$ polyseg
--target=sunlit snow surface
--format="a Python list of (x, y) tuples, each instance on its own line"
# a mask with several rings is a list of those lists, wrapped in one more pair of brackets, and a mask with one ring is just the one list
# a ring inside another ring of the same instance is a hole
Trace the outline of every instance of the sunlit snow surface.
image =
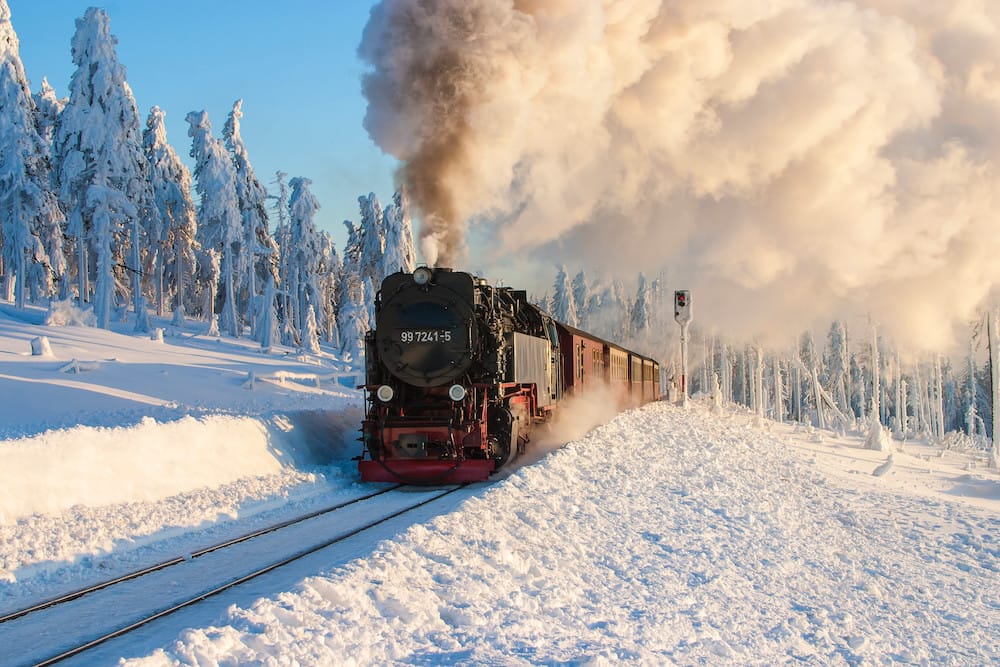
[[(470, 500), (434, 518), (413, 520), (398, 534), (336, 565), (300, 565), (280, 588), (261, 585), (261, 593), (223, 599), (210, 619), (182, 614), (170, 624), (148, 626), (143, 638), (105, 646), (99, 663), (170, 664), (499, 664), (995, 664), (1000, 658), (1000, 479), (975, 456), (922, 443), (894, 442), (893, 465), (875, 477), (887, 454), (863, 450), (862, 433), (843, 436), (757, 420), (743, 412), (694, 403), (688, 410), (657, 403), (615, 417), (587, 404), (521, 467), (491, 484), (472, 489)], [(360, 412), (358, 395), (333, 379), (277, 382), (275, 373), (344, 370), (333, 358), (304, 359), (293, 353), (260, 355), (249, 341), (217, 341), (186, 330), (157, 344), (147, 337), (75, 327), (45, 327), (0, 315), (0, 373), (15, 389), (0, 411), (17, 432), (0, 443), (0, 472), (4, 473), (0, 610), (8, 611), (50, 594), (185, 552), (198, 544), (360, 492), (352, 464)], [(80, 372), (72, 378), (94, 386), (86, 391), (86, 427), (66, 427), (74, 411), (72, 393), (57, 410), (33, 387), (66, 377), (58, 370), (71, 356), (85, 362), (113, 356), (132, 365), (130, 373)], [(51, 337), (54, 359), (30, 358), (28, 340), (41, 333)], [(122, 391), (171, 403), (167, 408), (120, 396)], [(249, 372), (273, 378), (244, 389)]]
[[(773, 434), (754, 427), (749, 417), (658, 404), (627, 413), (493, 486), (455, 511), (381, 544), (369, 557), (303, 582), (296, 591), (229, 612), (215, 627), (192, 630), (138, 665), (264, 662), (269, 656), (306, 663), (409, 664), (739, 664), (904, 662), (986, 664), (1000, 656), (1000, 564), (998, 553), (997, 479), (992, 476), (992, 509), (946, 500), (932, 492), (880, 489), (869, 474), (878, 462), (867, 453), (841, 445), (819, 455), (807, 435), (776, 427)], [(827, 470), (837, 456), (858, 482)], [(898, 455), (926, 477), (934, 477), (921, 459)]]

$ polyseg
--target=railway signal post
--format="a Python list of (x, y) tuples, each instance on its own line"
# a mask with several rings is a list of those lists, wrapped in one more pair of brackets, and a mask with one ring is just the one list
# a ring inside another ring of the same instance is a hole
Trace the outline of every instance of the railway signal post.
[(686, 383), (687, 369), (687, 328), (692, 316), (689, 290), (677, 290), (674, 294), (674, 318), (681, 328), (680, 344), (681, 348), (681, 405), (686, 407), (688, 399), (688, 388)]

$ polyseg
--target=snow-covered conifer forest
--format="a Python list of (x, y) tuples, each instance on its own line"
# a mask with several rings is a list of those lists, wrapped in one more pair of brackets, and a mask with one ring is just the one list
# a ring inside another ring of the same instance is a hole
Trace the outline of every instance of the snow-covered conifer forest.
[[(149, 315), (169, 316), (176, 327), (197, 323), (214, 334), (255, 339), (265, 351), (278, 342), (311, 351), (324, 343), (347, 360), (358, 360), (363, 334), (370, 325), (374, 294), (384, 275), (416, 265), (407, 198), (398, 191), (385, 208), (374, 194), (359, 197), (360, 223), (346, 221), (347, 245), (339, 253), (329, 232), (317, 228), (314, 218), (321, 204), (310, 191), (311, 179), (279, 172), (265, 179), (252, 168), (251, 151), (241, 134), (242, 100), (236, 100), (220, 131), (203, 110), (187, 113), (188, 136), (167, 138), (163, 110), (152, 106), (143, 120), (117, 54), (107, 12), (93, 7), (78, 21), (71, 54), (75, 67), (67, 97), (60, 99), (44, 78), (34, 94), (19, 56), (19, 44), (5, 0), (0, 0), (0, 262), (1, 296), (21, 308), (71, 300), (91, 310), (97, 327), (108, 328), (113, 320), (134, 322), (136, 332), (149, 331)], [(718, 393), (722, 400), (746, 405), (762, 417), (844, 430), (886, 429), (898, 438), (927, 438), (964, 448), (990, 451), (994, 430), (990, 350), (996, 327), (986, 314), (970, 328), (967, 355), (958, 359), (939, 355), (915, 357), (881, 337), (876, 322), (855, 330), (835, 319), (823, 337), (805, 331), (781, 350), (712, 333), (712, 323), (696, 323), (691, 344), (690, 392)], [(581, 269), (572, 277), (561, 264), (549, 295), (537, 300), (557, 318), (663, 360), (666, 385), (676, 384), (680, 372), (667, 271), (653, 279), (616, 276), (594, 279)], [(192, 174), (171, 142), (181, 142), (195, 165)]]
[[(722, 401), (745, 405), (761, 417), (781, 422), (797, 422), (840, 431), (870, 431), (875, 423), (898, 440), (917, 439), (937, 441), (954, 448), (992, 452), (993, 412), (990, 348), (995, 346), (995, 316), (986, 313), (970, 327), (967, 354), (957, 360), (944, 354), (914, 355), (899, 349), (883, 337), (874, 321), (855, 332), (843, 321), (835, 318), (822, 338), (809, 331), (791, 337), (786, 348), (767, 347), (755, 341), (736, 341), (713, 332), (710, 324), (692, 326), (687, 384), (689, 393), (719, 396)], [(678, 346), (679, 328), (673, 321), (673, 291), (666, 288), (666, 274), (651, 280), (639, 273), (634, 292), (628, 292), (618, 278), (590, 278), (582, 268), (571, 280), (564, 265), (556, 271), (551, 295), (535, 300), (559, 319), (662, 360), (665, 385), (678, 392), (680, 369)], [(872, 448), (887, 447), (884, 437), (871, 441)]]
[(386, 273), (414, 267), (411, 222), (404, 195), (397, 192), (384, 210), (374, 193), (360, 198), (360, 224), (349, 223), (349, 240), (341, 258), (330, 234), (316, 228), (314, 217), (321, 204), (310, 192), (310, 178), (277, 173), (265, 184), (253, 168), (250, 152), (241, 134), (242, 101), (237, 99), (219, 131), (204, 111), (194, 110), (185, 116), (190, 128), (184, 149), (194, 161), (193, 175), (166, 134), (163, 109), (153, 106), (143, 121), (117, 55), (107, 12), (93, 7), (78, 21), (72, 44), (73, 73), (68, 97), (59, 99), (44, 78), (37, 94), (30, 92), (7, 2), (0, 0), (0, 220), (2, 296), (20, 307), (71, 300), (91, 309), (98, 327), (109, 328), (112, 319), (134, 318), (136, 331), (148, 331), (148, 314), (171, 315), (176, 327), (190, 320), (205, 322), (211, 331), (257, 340), (267, 349), (278, 334), (282, 343), (308, 349), (322, 341), (345, 355), (358, 355), (358, 338), (365, 329), (374, 288)]

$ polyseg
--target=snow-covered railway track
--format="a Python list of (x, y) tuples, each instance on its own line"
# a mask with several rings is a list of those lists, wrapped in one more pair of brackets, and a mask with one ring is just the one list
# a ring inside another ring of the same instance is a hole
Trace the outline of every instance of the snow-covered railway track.
[(12, 665), (51, 665), (85, 653), (111, 640), (128, 634), (152, 622), (194, 605), (365, 532), (462, 489), (465, 485), (419, 490), (397, 485), (238, 537), (156, 565), (10, 613), (0, 619), (0, 645), (37, 646), (37, 650), (30, 655), (3, 657), (13, 660)]
[(0, 616), (0, 624), (52, 607), (72, 601), (91, 593), (165, 569), (249, 540), (341, 509), (348, 506), (389, 492), (400, 488), (403, 484), (399, 484), (345, 501), (290, 519), (193, 551), (120, 576), (44, 600), (27, 607)]

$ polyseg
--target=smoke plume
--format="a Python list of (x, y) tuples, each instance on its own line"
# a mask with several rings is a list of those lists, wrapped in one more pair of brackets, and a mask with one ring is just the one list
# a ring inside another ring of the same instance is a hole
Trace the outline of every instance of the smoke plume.
[(672, 288), (691, 288), (699, 318), (735, 333), (784, 336), (842, 313), (871, 314), (902, 342), (932, 348), (952, 342), (956, 325), (993, 300), (1000, 277), (998, 218), (1000, 127), (1000, 3), (983, 0), (942, 3), (919, 0), (548, 0), (385, 0), (373, 10), (359, 52), (371, 66), (363, 84), (369, 101), (366, 127), (377, 144), (403, 162), (401, 177), (422, 216), (421, 248), (430, 263), (455, 265), (464, 257), (468, 223), (474, 222), (476, 266), (508, 267), (543, 262), (549, 276), (556, 261), (626, 275), (668, 267)]

